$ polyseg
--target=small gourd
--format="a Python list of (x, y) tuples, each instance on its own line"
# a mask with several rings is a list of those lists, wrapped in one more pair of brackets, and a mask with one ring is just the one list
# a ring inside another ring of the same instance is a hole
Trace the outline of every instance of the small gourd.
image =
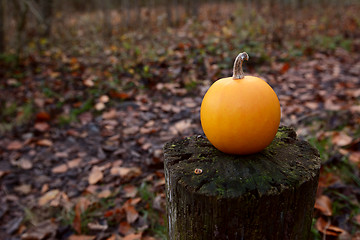
[(213, 83), (204, 96), (201, 106), (201, 124), (204, 132), (210, 142), (219, 150), (226, 153), (243, 155), (255, 153), (260, 151), (267, 147), (273, 140), (277, 132), (280, 123), (281, 113), (280, 104), (277, 95), (269, 85), (263, 79), (253, 76), (244, 76), (242, 65), (243, 61), (249, 59), (248, 53), (244, 52), (238, 55), (234, 62), (233, 77), (222, 78)]

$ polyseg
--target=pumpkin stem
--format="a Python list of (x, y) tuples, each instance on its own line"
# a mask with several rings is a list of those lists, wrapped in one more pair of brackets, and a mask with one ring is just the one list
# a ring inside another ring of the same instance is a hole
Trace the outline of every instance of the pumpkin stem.
[(235, 80), (239, 79), (243, 79), (244, 77), (244, 73), (242, 67), (242, 65), (244, 61), (245, 60), (249, 61), (249, 57), (247, 53), (245, 52), (239, 53), (235, 60), (233, 70), (233, 79)]

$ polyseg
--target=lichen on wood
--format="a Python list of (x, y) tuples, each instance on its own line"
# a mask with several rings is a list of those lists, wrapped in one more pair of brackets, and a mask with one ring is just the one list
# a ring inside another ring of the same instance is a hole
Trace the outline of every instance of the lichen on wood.
[[(243, 156), (225, 154), (215, 149), (205, 137), (195, 136), (167, 143), (164, 148), (168, 220), (169, 239), (297, 239), (307, 239), (299, 235), (306, 235), (310, 228), (312, 211), (320, 166), (320, 160), (318, 152), (309, 144), (296, 138), (296, 134), (291, 128), (281, 127), (271, 145), (259, 153)], [(195, 173), (195, 169), (201, 169), (201, 174)]]

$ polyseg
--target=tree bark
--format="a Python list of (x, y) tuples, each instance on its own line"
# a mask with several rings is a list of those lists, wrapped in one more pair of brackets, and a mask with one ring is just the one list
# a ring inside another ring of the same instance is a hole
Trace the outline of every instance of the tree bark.
[(312, 220), (312, 215), (317, 187), (321, 160), (316, 149), (306, 142), (296, 138), (296, 134), (293, 130), (286, 127), (281, 127), (271, 145), (259, 153), (245, 156), (231, 155), (220, 152), (211, 145), (207, 139), (200, 136), (169, 142), (164, 147), (168, 226), (169, 240), (194, 239), (216, 239), (279, 240), (305, 240), (309, 239)]

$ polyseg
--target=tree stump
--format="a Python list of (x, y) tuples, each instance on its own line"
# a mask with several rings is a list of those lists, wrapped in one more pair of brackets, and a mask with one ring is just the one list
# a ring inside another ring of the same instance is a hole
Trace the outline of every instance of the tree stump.
[(208, 140), (201, 136), (195, 136), (167, 143), (164, 147), (164, 156), (167, 202), (168, 232), (170, 240), (192, 239), (196, 240), (225, 239), (239, 239), (252, 240), (257, 239), (296, 240), (309, 239), (312, 220), (312, 216), (321, 162), (318, 151), (305, 141), (297, 139), (296, 134), (292, 129), (285, 127), (280, 127), (272, 144), (259, 153), (243, 156), (225, 154), (214, 148)]

